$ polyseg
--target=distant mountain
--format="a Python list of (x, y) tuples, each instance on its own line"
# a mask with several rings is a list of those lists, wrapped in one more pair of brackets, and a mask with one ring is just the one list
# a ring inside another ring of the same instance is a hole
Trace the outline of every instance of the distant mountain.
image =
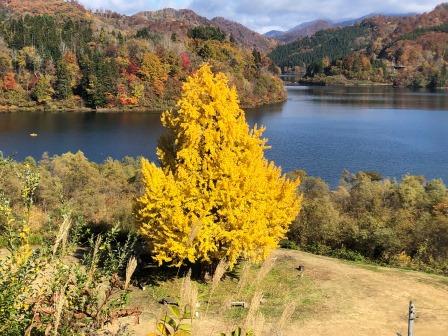
[(270, 31), (269, 31), (263, 34), (265, 36), (269, 38), (271, 38), (275, 39), (279, 37), (286, 32), (277, 30), (272, 30)]
[(322, 30), (338, 28), (350, 26), (358, 24), (367, 19), (379, 16), (396, 17), (406, 17), (416, 15), (415, 13), (403, 14), (396, 14), (386, 15), (378, 13), (374, 13), (358, 18), (350, 19), (346, 19), (338, 21), (333, 21), (321, 19), (316, 20), (302, 23), (286, 31), (282, 31), (276, 30), (270, 31), (264, 34), (265, 36), (282, 42), (289, 43), (301, 38), (314, 35), (317, 32)]
[(133, 25), (147, 28), (151, 31), (160, 33), (173, 32), (180, 36), (186, 36), (189, 30), (194, 27), (201, 26), (212, 26), (221, 29), (229, 38), (233, 38), (238, 43), (249, 48), (255, 48), (263, 51), (267, 51), (276, 45), (276, 42), (258, 33), (253, 31), (239, 23), (221, 17), (217, 17), (210, 20), (197, 14), (193, 10), (185, 9), (178, 10), (170, 8), (160, 10), (140, 12), (134, 15), (130, 18)]
[(378, 16), (382, 16), (382, 14), (376, 13), (373, 13), (366, 15), (359, 18), (353, 18), (345, 19), (338, 21), (338, 25), (341, 27), (351, 26), (357, 24), (358, 24), (367, 19)]
[(138, 26), (144, 26), (153, 32), (163, 33), (170, 32), (186, 35), (188, 30), (193, 27), (201, 25), (208, 25), (211, 23), (208, 19), (197, 14), (193, 11), (188, 9), (182, 9), (178, 10), (171, 8), (166, 8), (155, 11), (148, 11), (140, 12), (130, 17), (131, 24)]
[(276, 46), (277, 42), (271, 39), (251, 30), (243, 25), (238, 23), (221, 17), (217, 17), (211, 20), (199, 15), (193, 11), (188, 9), (182, 9), (178, 10), (171, 8), (167, 8), (154, 11), (143, 11), (131, 16), (122, 15), (108, 11), (100, 12), (98, 11), (93, 13), (87, 10), (76, 1), (72, 0), (0, 0), (0, 8), (12, 13), (24, 15), (25, 14), (37, 15), (41, 14), (58, 15), (65, 15), (73, 17), (96, 20), (101, 25), (110, 25), (120, 29), (125, 28), (132, 27), (136, 29), (146, 28), (155, 33), (175, 33), (180, 36), (186, 36), (189, 29), (199, 26), (211, 26), (219, 28), (227, 35), (232, 37), (239, 44), (249, 48), (255, 48), (261, 51), (267, 51)]
[(377, 13), (372, 13), (367, 15), (366, 15), (359, 18), (349, 19), (345, 19), (337, 22), (337, 25), (341, 27), (349, 26), (361, 23), (364, 20), (376, 17), (381, 17), (400, 18), (404, 18), (406, 17), (418, 15), (418, 13), (404, 13), (406, 14), (400, 13), (391, 14)]
[(316, 21), (306, 22), (298, 25), (289, 30), (282, 36), (282, 40), (286, 42), (295, 40), (302, 37), (314, 35), (316, 32), (327, 29), (333, 28), (336, 26), (333, 22), (325, 20), (314, 20)]
[(337, 25), (331, 21), (325, 20), (315, 20), (308, 22), (302, 23), (286, 31), (271, 31), (264, 34), (266, 36), (277, 40), (283, 42), (288, 43), (296, 40), (303, 37), (307, 36), (311, 36), (317, 32), (323, 30), (336, 27)]
[(218, 27), (224, 32), (230, 36), (237, 42), (248, 47), (252, 46), (262, 51), (266, 51), (277, 45), (277, 43), (271, 39), (249, 29), (243, 25), (233, 21), (226, 19), (222, 17), (216, 17), (211, 20), (211, 24)]
[(278, 46), (269, 54), (275, 64), (289, 71), (295, 66), (306, 67), (308, 78), (314, 78), (316, 82), (323, 83), (330, 81), (344, 82), (346, 80), (369, 81), (385, 83), (392, 83), (399, 86), (432, 87), (448, 86), (448, 55), (445, 50), (448, 43), (448, 4), (441, 4), (432, 11), (418, 15), (370, 15), (359, 22), (343, 22), (346, 26), (319, 31), (310, 37), (300, 38), (293, 42)]

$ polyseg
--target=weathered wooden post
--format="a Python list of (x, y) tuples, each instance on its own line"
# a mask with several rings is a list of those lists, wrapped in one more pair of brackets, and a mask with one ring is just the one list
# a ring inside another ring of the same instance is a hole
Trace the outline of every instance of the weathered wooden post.
[(409, 304), (408, 323), (408, 336), (414, 336), (414, 323), (416, 316), (416, 312), (414, 303), (411, 300)]

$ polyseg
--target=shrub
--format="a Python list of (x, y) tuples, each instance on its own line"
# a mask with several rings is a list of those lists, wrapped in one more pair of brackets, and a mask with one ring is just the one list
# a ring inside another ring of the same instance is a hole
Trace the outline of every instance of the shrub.
[(80, 242), (82, 226), (72, 225), (73, 219), (69, 212), (65, 212), (57, 234), (52, 240), (32, 249), (30, 245), (30, 236), (29, 215), (33, 206), (35, 194), (38, 187), (39, 175), (27, 168), (21, 177), (23, 187), (21, 193), (26, 212), (23, 216), (16, 216), (8, 200), (4, 195), (0, 195), (0, 230), (1, 236), (8, 246), (9, 254), (6, 258), (0, 259), (0, 334), (13, 336), (18, 335), (41, 335), (50, 333), (60, 335), (79, 335), (92, 334), (104, 329), (105, 325), (121, 317), (140, 314), (135, 310), (122, 310), (123, 306), (127, 301), (130, 280), (136, 266), (136, 259), (130, 258), (126, 268), (124, 282), (117, 274), (125, 262), (124, 258), (130, 255), (130, 249), (133, 241), (130, 237), (125, 244), (121, 245), (114, 241), (116, 230), (108, 234), (104, 240), (99, 236), (95, 239), (89, 239), (93, 243), (87, 247), (87, 253), (78, 260), (72, 258)]
[(290, 249), (297, 250), (298, 248), (297, 244), (293, 241), (287, 239), (283, 239), (279, 242), (279, 246), (282, 248), (286, 249)]
[(426, 181), (423, 177), (406, 175), (399, 181), (387, 179), (375, 172), (360, 172), (356, 174), (345, 172), (342, 177), (340, 186), (332, 191), (325, 182), (317, 178), (305, 176), (300, 172), (304, 179), (300, 188), (304, 195), (303, 205), (300, 215), (291, 226), (287, 237), (302, 248), (314, 253), (334, 256), (357, 261), (364, 259), (401, 266), (433, 271), (446, 272), (446, 261), (448, 257), (448, 213), (446, 210), (447, 188), (441, 180)]
[(338, 258), (353, 261), (360, 262), (364, 262), (365, 258), (359, 253), (355, 251), (349, 250), (344, 247), (341, 248), (333, 251), (331, 251), (330, 255), (335, 257)]

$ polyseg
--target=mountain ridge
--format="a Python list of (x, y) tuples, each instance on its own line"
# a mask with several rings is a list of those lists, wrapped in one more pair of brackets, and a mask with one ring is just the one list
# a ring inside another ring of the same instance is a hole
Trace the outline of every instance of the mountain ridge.
[(213, 26), (222, 30), (227, 35), (239, 43), (247, 47), (254, 48), (265, 51), (275, 46), (276, 42), (260, 34), (237, 22), (221, 17), (216, 17), (209, 19), (196, 13), (190, 9), (181, 9), (165, 8), (160, 10), (139, 12), (131, 16), (134, 22), (147, 25), (157, 31), (166, 31), (168, 25), (170, 30), (181, 34), (186, 35), (188, 29), (201, 25), (206, 25)]
[(120, 27), (124, 25), (132, 26), (137, 29), (145, 27), (157, 33), (164, 33), (173, 32), (186, 37), (189, 29), (199, 26), (212, 26), (220, 29), (227, 35), (232, 37), (234, 41), (246, 47), (258, 49), (264, 52), (276, 46), (277, 42), (256, 32), (237, 22), (221, 17), (217, 17), (210, 19), (200, 15), (191, 9), (183, 9), (165, 8), (158, 10), (150, 10), (138, 12), (132, 15), (127, 15), (115, 13), (111, 11), (90, 11), (76, 1), (72, 0), (68, 1), (58, 0), (0, 0), (0, 6), (3, 10), (22, 15), (34, 15), (51, 14), (71, 16), (89, 20), (102, 20), (110, 24)]
[(448, 43), (448, 3), (442, 3), (429, 12), (417, 15), (373, 16), (365, 19), (355, 25), (320, 31), (310, 37), (300, 38), (293, 42), (276, 47), (270, 54), (271, 59), (284, 70), (290, 71), (295, 67), (300, 67), (300, 72), (306, 72), (307, 80), (316, 83), (347, 83), (351, 81), (377, 82), (399, 86), (428, 87), (444, 87), (448, 85), (448, 55), (445, 51)]
[(355, 25), (360, 23), (365, 20), (378, 16), (383, 17), (405, 17), (417, 15), (416, 13), (398, 14), (372, 13), (359, 18), (347, 19), (343, 19), (335, 21), (327, 19), (318, 19), (301, 23), (285, 31), (277, 30), (273, 30), (269, 31), (264, 34), (266, 36), (284, 43), (289, 43), (304, 37), (309, 37), (322, 30), (332, 29)]
[(47, 108), (90, 109), (104, 108), (115, 109), (130, 109), (135, 108), (164, 109), (173, 107), (179, 96), (183, 81), (204, 63), (208, 63), (214, 71), (226, 73), (230, 85), (236, 87), (242, 106), (252, 107), (286, 100), (286, 95), (281, 80), (275, 75), (279, 72), (264, 52), (271, 49), (272, 41), (235, 22), (221, 18), (208, 19), (188, 9), (180, 10), (168, 8), (157, 11), (145, 11), (129, 16), (109, 11), (89, 11), (75, 1), (51, 0), (0, 0), (0, 109), (28, 108), (33, 109)]

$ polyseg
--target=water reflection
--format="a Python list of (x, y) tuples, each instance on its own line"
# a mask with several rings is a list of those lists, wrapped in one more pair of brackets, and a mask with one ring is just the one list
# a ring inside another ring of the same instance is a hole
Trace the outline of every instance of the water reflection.
[[(387, 176), (399, 177), (406, 173), (424, 175), (430, 178), (441, 177), (448, 181), (448, 97), (445, 91), (414, 91), (384, 87), (289, 87), (289, 98), (287, 102), (246, 111), (249, 123), (267, 126), (265, 134), (273, 148), (267, 151), (267, 157), (282, 166), (284, 170), (304, 169), (313, 175), (321, 176), (333, 185), (337, 183), (343, 169), (356, 170), (375, 170)], [(0, 151), (21, 160), (29, 155), (39, 159), (45, 151), (52, 155), (81, 150), (93, 161), (102, 161), (110, 156), (119, 159), (125, 156), (146, 156), (155, 161), (155, 149), (162, 130), (159, 113), (41, 113), (18, 112), (0, 114)], [(37, 133), (38, 137), (30, 137), (30, 133)]]
[(321, 104), (329, 104), (354, 105), (362, 107), (375, 107), (379, 108), (390, 107), (403, 109), (410, 108), (417, 108), (441, 110), (441, 109), (448, 110), (447, 89), (440, 89), (431, 91), (422, 89), (418, 90), (412, 90), (401, 88), (394, 88), (387, 86), (336, 87), (295, 87), (288, 87), (290, 95), (297, 96), (299, 100), (305, 99)]

